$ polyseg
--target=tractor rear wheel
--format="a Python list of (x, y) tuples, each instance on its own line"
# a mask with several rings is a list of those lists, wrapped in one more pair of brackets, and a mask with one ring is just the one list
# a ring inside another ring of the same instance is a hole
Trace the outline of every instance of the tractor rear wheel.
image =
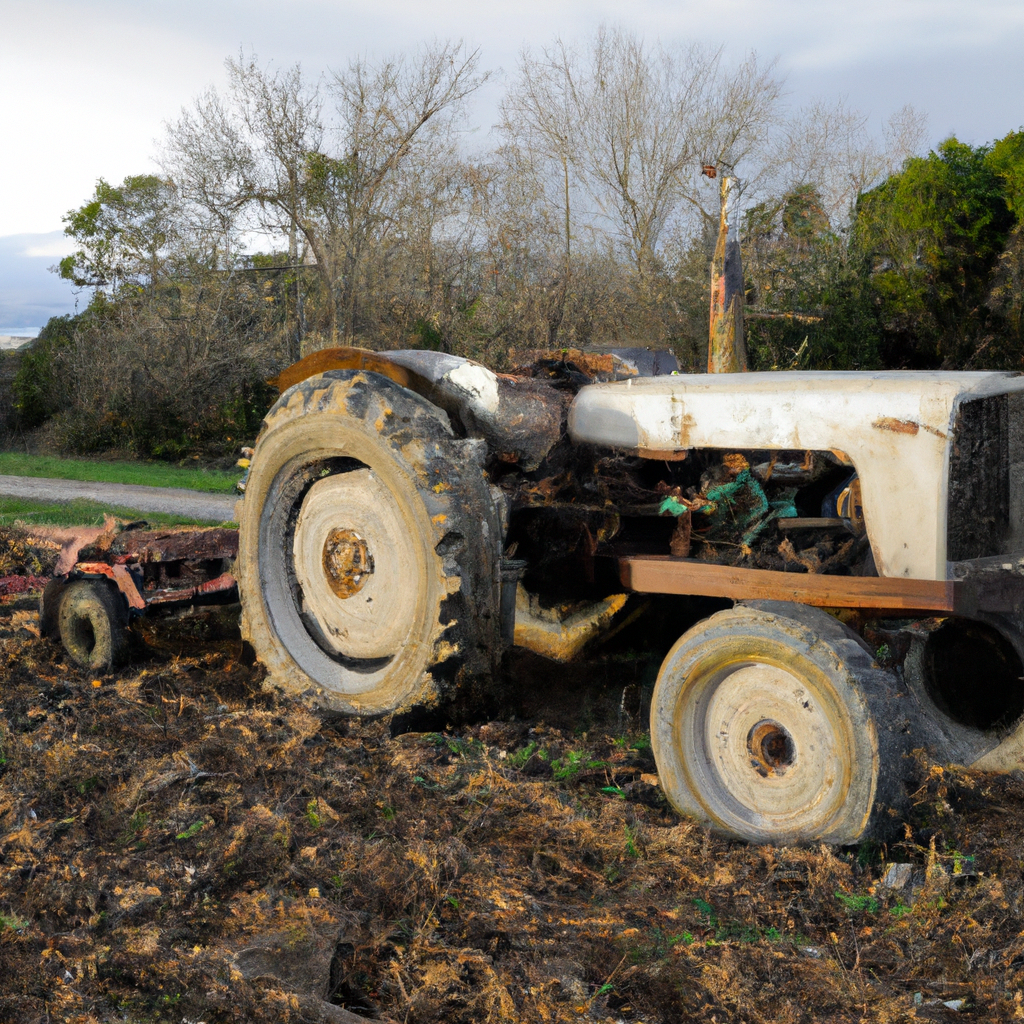
[(895, 678), (880, 668), (855, 634), (822, 610), (778, 602), (762, 602), (720, 612), (697, 624), (678, 641), (662, 664), (652, 701), (651, 734), (661, 784), (670, 802), (679, 812), (699, 819), (717, 832), (752, 842), (785, 844), (814, 841), (847, 844), (885, 835), (899, 825), (906, 798), (905, 775), (910, 742), (904, 712), (897, 700)]
[(460, 680), (489, 673), (500, 654), (500, 577), (501, 523), (483, 467), (483, 443), (454, 438), (445, 412), (384, 376), (359, 370), (325, 372), (290, 388), (268, 414), (256, 446), (241, 512), (237, 572), (243, 608), (242, 629), (275, 683), (290, 691), (308, 694), (320, 708), (348, 714), (375, 715), (432, 702), (449, 694)]

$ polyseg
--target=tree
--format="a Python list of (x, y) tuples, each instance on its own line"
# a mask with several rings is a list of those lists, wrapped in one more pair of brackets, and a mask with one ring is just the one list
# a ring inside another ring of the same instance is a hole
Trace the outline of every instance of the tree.
[(56, 268), (60, 276), (80, 287), (90, 287), (116, 294), (126, 286), (153, 289), (167, 273), (166, 262), (176, 246), (177, 198), (172, 183), (153, 175), (128, 176), (118, 187), (100, 178), (90, 201), (64, 216), (64, 233), (74, 239), (78, 246), (75, 252), (63, 258)]
[(852, 242), (870, 266), (870, 280), (887, 340), (883, 354), (888, 364), (922, 367), (961, 366), (971, 359), (989, 329), (987, 299), (991, 272), (1005, 245), (1014, 219), (1007, 202), (1004, 183), (992, 165), (989, 146), (972, 147), (951, 136), (927, 156), (909, 159), (902, 170), (859, 198)]
[(537, 58), (525, 51), (521, 59), (519, 78), (504, 108), (506, 131), (560, 168), (565, 184), (564, 197), (568, 235), (569, 171), (573, 169), (588, 197), (613, 234), (642, 286), (649, 282), (659, 262), (659, 249), (663, 231), (686, 202), (717, 223), (719, 213), (702, 210), (697, 176), (702, 163), (737, 165), (749, 154), (775, 116), (780, 87), (772, 66), (762, 67), (754, 54), (731, 73), (722, 67), (721, 52), (694, 47), (677, 51), (650, 45), (626, 30), (601, 28), (587, 47), (579, 50), (560, 41)]
[(1024, 349), (1024, 130), (1008, 134), (994, 143), (988, 156), (988, 164), (1002, 182), (1006, 203), (1017, 220), (992, 273), (988, 307), (1003, 320), (1002, 337), (996, 341), (992, 355), (1004, 365), (1016, 369), (1022, 368)]
[(446, 148), (468, 98), (488, 77), (478, 72), (478, 53), (466, 51), (460, 42), (426, 46), (411, 61), (401, 56), (374, 63), (357, 59), (327, 82), (307, 83), (298, 65), (282, 73), (261, 67), (255, 57), (228, 61), (230, 84), (225, 98), (210, 90), (169, 129), (164, 164), (188, 196), (226, 222), (250, 216), (260, 230), (287, 236), (292, 260), (301, 260), (297, 238), (310, 255), (327, 301), (327, 331), (333, 339), (341, 332), (351, 341), (361, 331), (360, 311), (368, 296), (374, 254), (404, 229), (409, 198), (431, 203), (431, 189), (412, 198), (408, 189), (407, 167), (415, 163), (428, 164), (433, 150)]

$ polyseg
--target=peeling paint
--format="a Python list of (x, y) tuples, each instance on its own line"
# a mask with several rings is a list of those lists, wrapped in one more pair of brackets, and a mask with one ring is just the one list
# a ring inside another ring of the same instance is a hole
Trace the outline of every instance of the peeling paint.
[(447, 373), (446, 378), (469, 395), (471, 403), (486, 413), (494, 414), (498, 411), (499, 399), (497, 376), (485, 367), (467, 361)]

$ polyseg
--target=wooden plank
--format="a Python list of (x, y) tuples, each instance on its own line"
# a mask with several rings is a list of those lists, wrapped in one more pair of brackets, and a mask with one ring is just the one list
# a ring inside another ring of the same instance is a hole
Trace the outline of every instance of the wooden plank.
[(831, 517), (794, 517), (776, 519), (776, 524), (783, 533), (791, 530), (812, 529), (847, 529), (847, 521), (841, 518)]
[(728, 567), (664, 555), (627, 555), (617, 558), (623, 587), (639, 592), (684, 595), (693, 595), (751, 600), (780, 600), (827, 607), (866, 608), (899, 612), (952, 612), (956, 606), (958, 582), (893, 578), (830, 576)]

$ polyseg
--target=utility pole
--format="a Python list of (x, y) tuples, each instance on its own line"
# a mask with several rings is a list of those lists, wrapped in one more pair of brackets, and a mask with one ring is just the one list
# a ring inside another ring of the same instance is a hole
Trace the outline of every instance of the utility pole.
[[(743, 317), (744, 287), (738, 228), (738, 212), (736, 198), (737, 178), (725, 173), (721, 178), (720, 191), (721, 202), (719, 233), (711, 268), (711, 291), (708, 366), (708, 373), (743, 372), (747, 371), (747, 354), (745, 342)], [(703, 167), (703, 173), (710, 178), (717, 177), (717, 168), (711, 164)]]

